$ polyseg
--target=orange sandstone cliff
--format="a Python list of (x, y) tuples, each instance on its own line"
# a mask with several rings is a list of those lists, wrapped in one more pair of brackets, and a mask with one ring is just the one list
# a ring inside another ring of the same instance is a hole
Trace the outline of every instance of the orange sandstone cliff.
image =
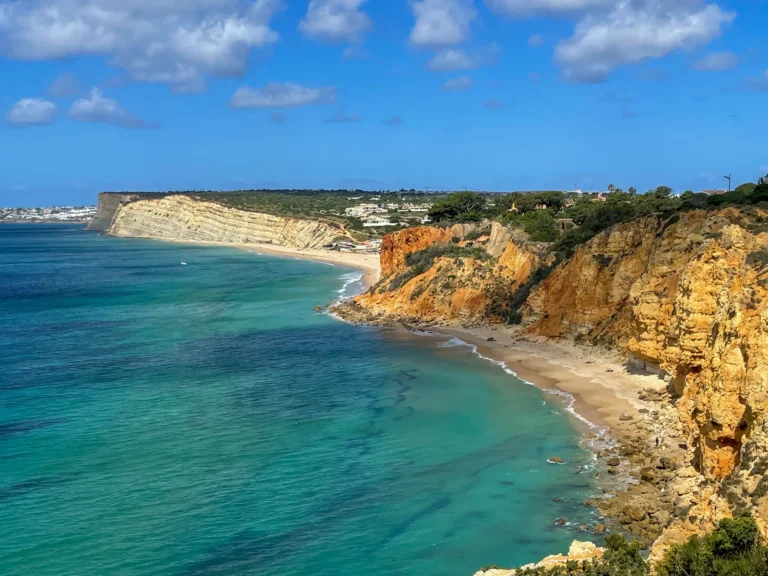
[[(768, 211), (755, 206), (647, 217), (615, 226), (593, 238), (534, 288), (520, 289), (547, 260), (547, 249), (496, 223), (486, 233), (469, 226), (442, 229), (433, 227), (404, 230), (387, 237), (382, 248), (382, 282), (348, 306), (351, 319), (461, 325), (500, 321), (516, 311), (529, 334), (612, 348), (624, 354), (628, 364), (661, 373), (669, 379), (672, 404), (689, 462), (699, 478), (686, 477), (671, 485), (675, 502), (675, 516), (654, 547), (655, 558), (668, 544), (681, 541), (690, 534), (711, 529), (717, 520), (745, 507), (756, 513), (762, 529), (768, 534), (768, 282)], [(451, 243), (481, 249), (487, 257), (438, 257), (426, 269), (408, 266), (408, 254)]]
[[(497, 223), (455, 225), (449, 228), (425, 227), (403, 230), (385, 237), (382, 244), (381, 260), (382, 270), (380, 282), (369, 291), (355, 300), (354, 311), (349, 308), (343, 314), (352, 319), (374, 322), (434, 323), (467, 325), (489, 320), (500, 321), (505, 310), (505, 296), (514, 293), (514, 287), (524, 284), (539, 266), (547, 248), (540, 244), (527, 243), (523, 237), (515, 237), (512, 231)], [(439, 250), (429, 265), (414, 266), (408, 264), (408, 257), (429, 248), (456, 247), (456, 252), (449, 255), (441, 254)]]

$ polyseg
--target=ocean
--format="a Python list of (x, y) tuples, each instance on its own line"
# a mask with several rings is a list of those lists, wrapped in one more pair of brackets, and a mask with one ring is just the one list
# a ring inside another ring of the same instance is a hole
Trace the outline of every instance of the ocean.
[[(72, 225), (26, 225), (0, 224), (0, 574), (7, 576), (376, 575), (469, 576), (485, 564), (518, 565), (566, 550), (573, 539), (591, 539), (577, 527), (597, 521), (582, 501), (595, 495), (592, 455), (580, 446), (585, 427), (565, 410), (563, 400), (524, 383), (454, 339), (345, 324), (315, 309), (359, 288), (360, 271), (221, 247), (204, 247), (104, 237)], [(566, 461), (561, 466), (546, 462), (553, 454)], [(569, 525), (554, 525), (561, 516)]]

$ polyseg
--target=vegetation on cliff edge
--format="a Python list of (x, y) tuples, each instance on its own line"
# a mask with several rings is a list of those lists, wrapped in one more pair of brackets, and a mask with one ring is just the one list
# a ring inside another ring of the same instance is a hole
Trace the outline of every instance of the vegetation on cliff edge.
[[(754, 518), (749, 513), (735, 518), (722, 520), (714, 532), (703, 537), (694, 536), (682, 545), (672, 547), (655, 567), (657, 576), (768, 576), (768, 548), (761, 541)], [(549, 568), (533, 568), (518, 570), (518, 576), (644, 576), (651, 573), (651, 566), (641, 557), (639, 545), (618, 535), (611, 535), (606, 538), (606, 551), (602, 559), (582, 562), (570, 561), (566, 565)]]
[[(429, 214), (434, 221), (443, 223), (473, 221), (490, 218), (516, 228), (523, 228), (532, 242), (549, 242), (552, 255), (547, 264), (534, 272), (528, 281), (512, 290), (500, 291), (507, 294), (503, 302), (493, 298), (491, 315), (503, 318), (509, 323), (516, 324), (521, 321), (520, 308), (536, 285), (546, 279), (559, 264), (574, 254), (577, 248), (612, 226), (646, 216), (656, 215), (666, 220), (662, 231), (679, 220), (679, 212), (697, 209), (715, 209), (730, 205), (741, 206), (768, 202), (768, 182), (763, 180), (758, 184), (746, 184), (729, 193), (709, 196), (689, 191), (678, 197), (672, 196), (670, 187), (661, 186), (644, 194), (617, 190), (605, 195), (581, 195), (552, 192), (529, 194), (514, 193), (501, 196), (489, 202), (485, 196), (469, 192), (453, 194), (433, 206)], [(559, 222), (569, 229), (562, 232), (558, 227)]]
[[(492, 260), (491, 256), (482, 249), (473, 247), (459, 246), (454, 244), (431, 246), (423, 250), (407, 255), (406, 260), (407, 269), (389, 281), (387, 291), (396, 290), (412, 279), (430, 270), (438, 258), (468, 258), (476, 260)], [(374, 291), (381, 287), (381, 282), (374, 287)]]

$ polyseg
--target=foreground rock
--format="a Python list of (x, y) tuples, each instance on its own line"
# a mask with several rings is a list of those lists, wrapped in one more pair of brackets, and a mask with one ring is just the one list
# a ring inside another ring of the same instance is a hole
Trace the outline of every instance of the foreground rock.
[[(548, 557), (537, 563), (528, 565), (521, 567), (522, 569), (531, 568), (551, 568), (557, 566), (564, 566), (569, 561), (575, 561), (579, 562), (602, 558), (605, 549), (597, 548), (592, 542), (584, 542), (574, 541), (571, 545), (567, 555), (560, 554)], [(474, 576), (513, 576), (518, 572), (514, 569), (505, 569), (491, 568), (484, 571), (477, 571)]]

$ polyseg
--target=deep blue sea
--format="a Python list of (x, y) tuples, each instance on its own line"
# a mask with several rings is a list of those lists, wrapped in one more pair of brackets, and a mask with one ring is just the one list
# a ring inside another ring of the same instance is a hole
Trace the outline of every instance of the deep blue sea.
[[(0, 224), (0, 573), (4, 576), (159, 576), (223, 575), (326, 576), (376, 575), (469, 576), (484, 564), (517, 565), (566, 549), (573, 538), (586, 539), (576, 525), (595, 522), (582, 500), (595, 494), (591, 473), (578, 473), (593, 457), (579, 446), (582, 428), (554, 397), (524, 383), (445, 337), (419, 336), (400, 331), (347, 325), (313, 309), (335, 301), (344, 285), (359, 277), (356, 270), (235, 250), (103, 237), (71, 225), (22, 225)], [(546, 463), (553, 454), (565, 459), (565, 466)], [(553, 525), (558, 516), (569, 520), (567, 528)]]

